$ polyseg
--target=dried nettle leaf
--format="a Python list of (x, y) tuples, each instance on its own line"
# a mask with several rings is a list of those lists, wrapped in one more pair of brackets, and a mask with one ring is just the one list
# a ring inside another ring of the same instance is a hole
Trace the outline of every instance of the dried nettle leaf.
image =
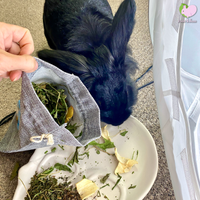
[(55, 168), (59, 170), (72, 172), (72, 171), (67, 165), (59, 164), (61, 163), (57, 163), (54, 165), (54, 169)]
[(102, 179), (101, 177), (100, 182), (104, 184), (109, 177), (110, 175), (110, 173), (106, 174)]
[(104, 150), (106, 150), (106, 149), (115, 147), (114, 143), (109, 140), (108, 140), (104, 138), (103, 137), (104, 143), (98, 143), (95, 141), (90, 142), (89, 145), (97, 146), (98, 147)]
[(78, 154), (79, 156), (78, 151), (78, 149), (81, 147), (76, 147), (75, 153), (74, 154), (71, 160), (68, 162), (68, 166), (70, 166), (70, 167), (75, 163), (79, 164), (77, 163), (79, 163), (79, 159)]
[(124, 136), (129, 132), (125, 130), (126, 131), (124, 131), (119, 134), (122, 136)]

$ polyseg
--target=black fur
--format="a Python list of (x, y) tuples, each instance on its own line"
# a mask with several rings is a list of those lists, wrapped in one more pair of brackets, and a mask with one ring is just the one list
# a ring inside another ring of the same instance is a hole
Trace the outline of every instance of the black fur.
[(45, 33), (49, 46), (54, 50), (43, 50), (38, 52), (38, 57), (53, 64), (62, 70), (79, 76), (82, 81), (88, 89), (100, 108), (102, 121), (114, 125), (120, 125), (132, 114), (132, 106), (136, 103), (137, 97), (137, 90), (131, 76), (135, 74), (137, 67), (136, 63), (131, 56), (131, 52), (127, 45), (131, 35), (135, 22), (134, 18), (136, 9), (135, 0), (124, 0), (121, 4), (116, 14), (113, 19), (112, 12), (107, 0), (45, 0), (43, 20)]

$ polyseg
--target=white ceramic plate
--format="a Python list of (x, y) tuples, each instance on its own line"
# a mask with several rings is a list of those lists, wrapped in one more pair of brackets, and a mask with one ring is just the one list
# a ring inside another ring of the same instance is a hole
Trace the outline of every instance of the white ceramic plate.
[[(143, 124), (133, 117), (131, 117), (121, 125), (119, 127), (109, 126), (107, 128), (110, 134), (112, 140), (117, 148), (120, 155), (127, 158), (132, 158), (133, 152), (138, 150), (139, 154), (137, 159), (138, 163), (132, 167), (131, 171), (125, 174), (121, 174), (122, 178), (118, 185), (112, 190), (112, 189), (118, 178), (114, 173), (114, 171), (117, 166), (118, 162), (115, 156), (109, 155), (103, 152), (97, 155), (95, 148), (89, 148), (89, 158), (83, 156), (84, 160), (80, 160), (79, 164), (75, 163), (72, 167), (72, 173), (61, 171), (54, 174), (57, 177), (64, 176), (68, 176), (72, 183), (75, 183), (81, 180), (84, 174), (87, 178), (95, 182), (99, 188), (108, 183), (111, 186), (107, 186), (100, 190), (101, 196), (96, 199), (101, 200), (105, 200), (104, 196), (106, 195), (109, 200), (140, 200), (144, 198), (151, 188), (156, 178), (158, 166), (157, 150), (153, 138)], [(41, 172), (42, 168), (46, 169), (52, 166), (56, 163), (66, 164), (73, 155), (76, 147), (64, 146), (64, 150), (57, 146), (54, 153), (50, 152), (53, 147), (37, 149), (34, 153), (29, 162), (19, 170), (19, 178), (18, 185), (13, 200), (23, 200), (26, 195), (26, 192), (24, 184), (28, 190), (31, 178), (35, 173), (35, 171)], [(105, 184), (100, 183), (99, 179), (106, 175), (107, 173), (111, 174)], [(124, 136), (119, 135), (121, 134), (116, 135), (119, 131), (125, 129), (129, 132)], [(127, 189), (132, 185), (136, 185), (135, 189)], [(110, 149), (108, 153), (114, 153), (114, 149)], [(93, 197), (87, 199), (89, 200), (95, 198)], [(48, 150), (47, 154), (43, 153)], [(24, 185), (20, 182), (23, 181)]]

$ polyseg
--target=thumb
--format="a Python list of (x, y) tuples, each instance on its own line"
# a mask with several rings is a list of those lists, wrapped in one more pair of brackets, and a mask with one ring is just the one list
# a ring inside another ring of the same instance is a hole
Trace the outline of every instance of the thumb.
[(35, 71), (38, 67), (37, 61), (31, 56), (29, 55), (17, 55), (11, 54), (5, 51), (1, 50), (0, 51), (0, 75), (4, 73), (10, 72), (16, 70), (24, 71), (25, 72), (29, 73)]
[(33, 57), (29, 55), (15, 55), (16, 59), (16, 63), (15, 61), (16, 65), (15, 67), (16, 69), (14, 70), (20, 70), (25, 72), (30, 73), (36, 70), (37, 70), (38, 66), (38, 64), (34, 57)]

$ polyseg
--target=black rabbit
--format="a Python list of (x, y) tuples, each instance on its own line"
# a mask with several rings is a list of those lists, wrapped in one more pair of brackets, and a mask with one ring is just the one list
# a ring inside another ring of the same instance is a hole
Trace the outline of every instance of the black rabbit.
[(90, 92), (100, 108), (101, 114), (101, 120), (106, 123), (114, 125), (120, 125), (132, 114), (132, 106), (136, 103), (137, 97), (137, 90), (134, 82), (131, 76), (135, 74), (137, 67), (136, 63), (131, 56), (130, 48), (127, 45), (133, 30), (135, 23), (134, 16), (135, 18), (136, 6), (134, 0), (124, 0), (121, 4), (114, 18), (111, 9), (107, 0), (45, 0), (43, 19), (45, 34), (49, 45), (53, 50), (43, 50), (38, 52), (39, 58), (53, 64), (65, 72), (72, 73), (78, 76)]

